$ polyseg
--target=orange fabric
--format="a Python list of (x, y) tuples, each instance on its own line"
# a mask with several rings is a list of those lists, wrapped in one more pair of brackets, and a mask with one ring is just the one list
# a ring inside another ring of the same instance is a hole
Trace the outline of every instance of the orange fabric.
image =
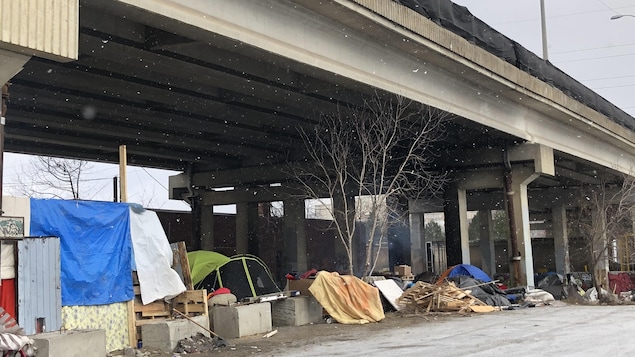
[(436, 282), (435, 285), (439, 285), (444, 282), (453, 268), (457, 266), (455, 265), (454, 265), (445, 270), (440, 276)]
[(11, 316), (17, 320), (16, 309), (15, 283), (15, 279), (3, 279), (0, 286), (0, 306)]
[(378, 289), (366, 283), (354, 276), (348, 275), (341, 276), (336, 272), (319, 271), (309, 290), (330, 316), (340, 323), (345, 324), (362, 324), (372, 322), (382, 321), (385, 317)]

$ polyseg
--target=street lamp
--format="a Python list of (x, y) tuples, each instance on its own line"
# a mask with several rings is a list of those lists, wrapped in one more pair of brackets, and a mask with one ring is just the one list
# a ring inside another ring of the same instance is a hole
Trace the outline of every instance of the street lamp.
[(614, 15), (609, 18), (612, 20), (614, 20), (619, 19), (623, 17), (635, 17), (635, 15), (627, 14), (621, 14), (617, 15)]

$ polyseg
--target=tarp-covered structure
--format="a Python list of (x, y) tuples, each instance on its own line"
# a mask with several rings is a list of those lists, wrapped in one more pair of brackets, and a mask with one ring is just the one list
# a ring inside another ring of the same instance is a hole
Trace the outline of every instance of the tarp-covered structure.
[(340, 323), (345, 324), (363, 324), (373, 322), (379, 322), (385, 318), (379, 291), (377, 288), (352, 275), (341, 275), (336, 272), (319, 271), (309, 289), (310, 292), (322, 306), (330, 316)]
[(469, 264), (459, 264), (448, 268), (435, 283), (439, 284), (445, 280), (453, 282), (457, 287), (471, 291), (471, 295), (477, 298), (483, 302), (491, 306), (509, 306), (511, 304), (507, 296), (484, 271), (477, 267)]
[(254, 297), (273, 293), (282, 292), (274, 280), (269, 269), (261, 259), (252, 255), (239, 255), (227, 257), (219, 253), (207, 251), (194, 251), (188, 253), (188, 258), (192, 275), (192, 280), (196, 289), (207, 289), (208, 293), (224, 287), (228, 288), (236, 297), (239, 300), (249, 297)]
[(79, 305), (100, 305), (132, 300), (134, 295), (131, 271), (136, 270), (139, 278), (142, 300), (146, 304), (158, 299), (173, 297), (184, 291), (185, 287), (176, 272), (171, 268), (172, 258), (172, 251), (155, 212), (146, 210), (139, 206), (122, 203), (87, 201), (40, 199), (31, 199), (31, 236), (55, 236), (60, 238), (62, 306)]
[(474, 278), (482, 281), (483, 282), (489, 282), (493, 280), (490, 277), (478, 267), (468, 264), (459, 264), (450, 267), (440, 275), (439, 279), (437, 280), (437, 284), (448, 278), (459, 276), (466, 276)]
[(63, 329), (91, 329), (98, 328), (106, 330), (106, 344), (109, 351), (122, 348), (128, 345), (127, 302), (134, 298), (132, 271), (137, 271), (143, 304), (178, 295), (186, 289), (177, 272), (171, 268), (173, 253), (156, 213), (134, 204), (106, 202), (45, 199), (30, 199), (30, 236), (54, 236), (60, 238), (60, 276)]

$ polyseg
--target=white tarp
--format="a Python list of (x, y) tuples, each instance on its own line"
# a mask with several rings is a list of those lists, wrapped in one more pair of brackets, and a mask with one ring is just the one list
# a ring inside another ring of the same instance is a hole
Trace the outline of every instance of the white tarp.
[(142, 301), (144, 305), (160, 299), (171, 299), (187, 289), (176, 271), (172, 269), (173, 253), (156, 212), (134, 208), (130, 207), (130, 229), (135, 261), (140, 288)]

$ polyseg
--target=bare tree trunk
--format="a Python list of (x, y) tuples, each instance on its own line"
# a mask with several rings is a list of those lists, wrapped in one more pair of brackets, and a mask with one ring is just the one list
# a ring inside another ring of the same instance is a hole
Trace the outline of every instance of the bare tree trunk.
[[(370, 224), (364, 252), (364, 275), (372, 273), (376, 264), (378, 251), (373, 250), (377, 242), (380, 250), (391, 218), (385, 200), (398, 198), (417, 199), (435, 195), (442, 187), (446, 179), (444, 173), (430, 167), (434, 154), (431, 150), (431, 145), (443, 138), (447, 114), (410, 101), (400, 96), (384, 98), (377, 94), (365, 103), (363, 108), (353, 108), (323, 115), (322, 122), (311, 132), (300, 129), (305, 145), (307, 161), (317, 169), (307, 170), (305, 166), (291, 165), (290, 170), (293, 177), (301, 183), (308, 199), (320, 199), (321, 192), (327, 192), (332, 199), (339, 195), (345, 203), (347, 192), (355, 192), (356, 198), (370, 197), (370, 207), (364, 207), (364, 220)], [(344, 204), (341, 211), (331, 208), (337, 232), (345, 246), (348, 257), (349, 271), (353, 275), (354, 257), (356, 253), (354, 241), (355, 233), (355, 211), (362, 208)]]

